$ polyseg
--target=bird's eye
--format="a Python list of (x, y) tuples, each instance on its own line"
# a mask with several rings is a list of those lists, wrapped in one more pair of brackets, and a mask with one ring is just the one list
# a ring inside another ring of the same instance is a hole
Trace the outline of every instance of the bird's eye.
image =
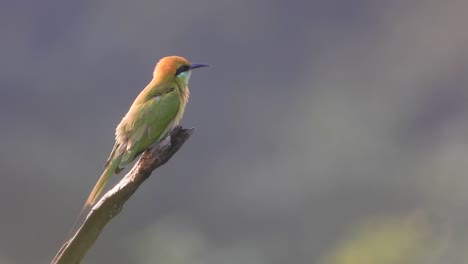
[(175, 76), (178, 76), (179, 74), (187, 71), (190, 70), (190, 66), (188, 65), (183, 65), (179, 67), (176, 71)]

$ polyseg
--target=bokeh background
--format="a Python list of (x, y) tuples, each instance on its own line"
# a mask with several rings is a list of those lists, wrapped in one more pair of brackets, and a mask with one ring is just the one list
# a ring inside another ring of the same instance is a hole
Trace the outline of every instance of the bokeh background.
[(182, 125), (196, 128), (196, 132), (169, 163), (155, 172), (126, 205), (122, 213), (108, 225), (86, 257), (83, 263), (158, 263), (181, 264), (249, 263), (256, 264), (305, 263), (338, 264), (468, 263), (468, 56), (468, 1), (345, 0), (289, 1), (264, 0), (138, 1), (109, 1), (7, 0), (0, 3), (0, 156), (1, 179), (0, 192), (0, 264), (48, 263), (55, 254), (100, 173), (113, 143), (114, 129), (138, 93), (150, 80), (154, 64), (160, 57), (176, 54), (213, 67), (195, 71), (190, 82), (192, 94)]

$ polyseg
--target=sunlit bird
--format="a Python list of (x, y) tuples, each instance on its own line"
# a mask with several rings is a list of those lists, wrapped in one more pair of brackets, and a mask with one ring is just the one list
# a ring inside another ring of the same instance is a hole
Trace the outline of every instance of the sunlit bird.
[(177, 56), (169, 56), (161, 59), (156, 65), (153, 74), (153, 78), (150, 82), (140, 93), (136, 98), (127, 113), (116, 128), (115, 137), (115, 144), (105, 165), (105, 169), (91, 192), (84, 206), (86, 208), (94, 203), (111, 176), (120, 172), (124, 166), (129, 164), (139, 155), (153, 144), (158, 142), (176, 126), (178, 125), (183, 115), (190, 94), (188, 86), (188, 82), (191, 74), (191, 70), (202, 67), (206, 67), (209, 65), (201, 64), (191, 64), (184, 58)]

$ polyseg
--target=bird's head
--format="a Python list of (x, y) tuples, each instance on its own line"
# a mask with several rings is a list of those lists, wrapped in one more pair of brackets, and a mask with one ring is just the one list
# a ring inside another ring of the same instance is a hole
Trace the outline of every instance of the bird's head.
[(157, 79), (174, 80), (183, 84), (187, 85), (191, 74), (191, 70), (202, 67), (206, 67), (209, 65), (203, 64), (192, 64), (188, 62), (185, 58), (178, 56), (169, 56), (163, 58), (157, 63), (153, 73), (154, 78)]

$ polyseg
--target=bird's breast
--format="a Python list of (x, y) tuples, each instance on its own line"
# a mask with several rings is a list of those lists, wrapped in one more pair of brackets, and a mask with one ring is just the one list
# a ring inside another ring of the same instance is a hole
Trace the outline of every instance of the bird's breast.
[(188, 87), (185, 87), (184, 91), (179, 91), (179, 108), (176, 115), (168, 125), (158, 139), (159, 140), (172, 130), (174, 127), (178, 125), (183, 116), (185, 109), (190, 93), (188, 89)]
[(184, 87), (186, 88), (180, 89), (179, 94), (180, 101), (178, 113), (177, 113), (175, 118), (174, 119), (174, 126), (178, 125), (183, 116), (190, 94), (188, 87)]

